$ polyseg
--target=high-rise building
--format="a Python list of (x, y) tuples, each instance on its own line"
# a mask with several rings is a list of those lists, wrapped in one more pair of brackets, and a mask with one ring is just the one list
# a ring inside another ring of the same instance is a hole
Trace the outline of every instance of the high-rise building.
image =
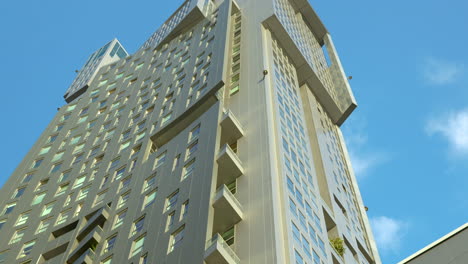
[(132, 56), (115, 39), (91, 55), (65, 94), (66, 102), (3, 187), (0, 194), (0, 263), (135, 263), (200, 264), (239, 263), (264, 264), (381, 263), (341, 133), (340, 126), (357, 106), (328, 31), (306, 0), (187, 0)]

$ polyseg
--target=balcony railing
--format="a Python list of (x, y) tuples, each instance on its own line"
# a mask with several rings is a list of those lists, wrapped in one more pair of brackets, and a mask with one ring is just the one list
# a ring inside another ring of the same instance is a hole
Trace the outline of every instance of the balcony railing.
[(216, 233), (211, 239), (207, 241), (205, 253), (204, 257), (207, 264), (219, 264), (223, 263), (228, 264), (240, 264), (240, 259), (224, 240), (222, 236)]

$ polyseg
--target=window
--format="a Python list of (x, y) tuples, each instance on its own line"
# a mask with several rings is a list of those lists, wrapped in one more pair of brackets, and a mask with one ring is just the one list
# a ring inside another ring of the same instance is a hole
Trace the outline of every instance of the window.
[(120, 151), (122, 151), (126, 149), (130, 146), (131, 141), (129, 141), (131, 140), (127, 141), (121, 144), (120, 149)]
[(81, 138), (81, 135), (76, 135), (78, 136), (73, 137), (70, 142), (70, 145), (74, 145), (74, 144), (78, 143)]
[(84, 176), (80, 176), (82, 177), (77, 178), (72, 188), (73, 189), (77, 188), (82, 186), (85, 181), (86, 177), (86, 175)]
[(33, 164), (32, 168), (34, 168), (34, 169), (39, 167), (43, 161), (43, 159), (37, 159), (39, 160), (35, 160)]
[(30, 181), (34, 175), (33, 173), (29, 173), (25, 175), (23, 179), (22, 183), (26, 183)]
[(297, 207), (296, 205), (290, 197), (289, 199), (290, 211), (293, 215), (297, 216)]
[(136, 137), (136, 141), (138, 141), (142, 139), (146, 135), (146, 131), (145, 131), (138, 133)]
[(145, 180), (144, 191), (147, 191), (151, 189), (155, 186), (156, 180), (156, 176), (154, 176)]
[(181, 227), (171, 235), (170, 242), (169, 252), (171, 252), (180, 245), (182, 240), (183, 240), (184, 234), (185, 225), (184, 225)]
[(110, 257), (101, 262), (101, 264), (111, 264), (112, 260), (112, 257)]
[(198, 148), (198, 140), (196, 141), (190, 145), (187, 149), (186, 159), (190, 158), (197, 150)]
[(77, 201), (82, 199), (86, 197), (89, 192), (90, 186), (88, 186), (86, 187), (81, 189), (77, 198)]
[(177, 190), (169, 196), (167, 197), (166, 206), (166, 211), (168, 211), (174, 208), (177, 203), (178, 196), (179, 194), (179, 190)]
[(60, 214), (57, 220), (56, 225), (59, 225), (66, 222), (70, 215), (71, 211), (71, 209), (67, 209), (69, 210), (66, 210), (60, 213)]
[(43, 189), (48, 182), (49, 180), (49, 178), (48, 178), (41, 180), (35, 190), (35, 192), (37, 192), (43, 190)]
[(0, 220), (0, 231), (6, 222), (6, 219), (2, 219), (4, 220)]
[(121, 168), (117, 170), (116, 169), (115, 176), (115, 180), (119, 180), (124, 174), (126, 169), (126, 167), (123, 167)]
[(104, 250), (105, 254), (107, 252), (110, 252), (113, 248), (115, 244), (116, 238), (117, 240), (117, 235), (113, 235), (113, 236), (107, 239), (106, 242)]
[(16, 226), (18, 226), (26, 223), (29, 217), (30, 213), (31, 212), (26, 212), (24, 213), (23, 213), (19, 216), (17, 221), (15, 225)]
[(61, 152), (60, 152), (54, 155), (52, 159), (52, 162), (54, 162), (62, 158), (64, 154), (64, 151), (63, 151)]
[(42, 155), (48, 153), (51, 148), (51, 146), (47, 146), (49, 147), (45, 147), (40, 150), (39, 155)]
[(15, 203), (11, 203), (6, 205), (4, 211), (4, 213), (2, 214), (6, 215), (12, 212), (16, 205), (16, 201)]
[(31, 241), (29, 242), (24, 244), (22, 248), (18, 257), (20, 258), (28, 256), (31, 252), (35, 244), (35, 241)]
[(166, 158), (166, 152), (163, 153), (156, 158), (156, 165), (155, 167), (157, 168), (163, 164), (165, 162)]
[(81, 211), (83, 207), (83, 203), (81, 203), (77, 205), (74, 215), (74, 217), (79, 215), (79, 214)]
[(49, 219), (42, 220), (39, 225), (36, 231), (36, 235), (37, 234), (44, 232), (49, 227), (51, 223), (53, 218), (47, 218)]
[(200, 125), (198, 125), (190, 131), (189, 141), (191, 141), (196, 138), (197, 138), (200, 132)]
[(185, 218), (188, 213), (189, 209), (189, 200), (185, 201), (182, 205), (181, 212), (181, 220)]
[(296, 260), (295, 264), (303, 264), (305, 263), (302, 257), (296, 249), (295, 251), (295, 260)]
[(144, 216), (142, 217), (136, 221), (134, 222), (133, 226), (133, 230), (132, 235), (134, 235), (142, 231), (144, 224), (145, 218)]
[(55, 172), (59, 171), (62, 165), (62, 163), (56, 163), (58, 164), (54, 164), (51, 170), (51, 173), (55, 173)]
[(155, 190), (145, 196), (145, 200), (143, 209), (145, 209), (154, 203), (157, 193), (157, 190)]
[(117, 206), (117, 208), (119, 208), (125, 206), (125, 205), (128, 200), (130, 196), (130, 192), (128, 192), (122, 195), (121, 196), (119, 200), (119, 202)]
[(63, 172), (60, 177), (59, 182), (62, 182), (67, 180), (71, 172), (71, 170), (70, 170)]
[(82, 153), (77, 155), (76, 155), (73, 162), (73, 165), (79, 163), (83, 158), (84, 154)]
[(106, 192), (101, 192), (103, 193), (99, 193), (96, 197), (94, 204), (95, 205), (100, 204), (104, 199), (106, 195)]
[(298, 227), (292, 222), (291, 222), (293, 234), (294, 239), (300, 244), (301, 244), (301, 242), (300, 238), (301, 234)]
[(175, 221), (175, 211), (174, 211), (169, 214), (168, 215), (167, 221), (166, 230), (169, 230), (173, 225)]
[(24, 193), (24, 192), (26, 189), (26, 187), (21, 187), (17, 189), (14, 194), (12, 198), (14, 199), (17, 198), (21, 197)]
[(123, 224), (127, 211), (125, 210), (117, 214), (116, 219), (114, 224), (114, 228), (116, 228)]
[(306, 239), (304, 235), (302, 235), (302, 246), (304, 251), (309, 258), (313, 258), (312, 257), (310, 249), (310, 244), (307, 239)]
[(6, 251), (0, 252), (0, 263), (5, 263), (6, 258), (7, 260), (8, 254), (8, 250), (4, 250)]
[(166, 124), (171, 118), (172, 116), (172, 112), (169, 113), (162, 118), (161, 124), (162, 126)]
[(131, 154), (132, 158), (136, 156), (140, 152), (142, 144), (141, 146), (141, 144), (137, 146), (132, 149), (132, 153)]
[(194, 171), (195, 167), (195, 159), (193, 159), (185, 165), (183, 171), (182, 175), (182, 180), (192, 175)]
[(42, 192), (44, 193), (37, 194), (33, 200), (31, 204), (31, 206), (41, 203), (45, 196), (46, 196), (46, 192)]
[(9, 244), (13, 244), (20, 241), (24, 235), (26, 230), (26, 228), (22, 228), (24, 229), (16, 230), (9, 242)]
[(128, 187), (130, 184), (131, 180), (131, 176), (129, 177), (128, 177), (124, 179), (121, 181), (121, 185), (119, 191), (123, 189)]
[(40, 215), (41, 217), (49, 214), (52, 210), (54, 206), (54, 203), (56, 202), (51, 202), (53, 203), (46, 204), (43, 209), (41, 215)]
[(147, 261), (148, 257), (146, 253), (145, 255), (141, 257), (140, 264), (147, 264)]
[(145, 237), (145, 235), (144, 235), (135, 240), (133, 243), (131, 252), (130, 257), (132, 257), (136, 255), (141, 252), (144, 245)]

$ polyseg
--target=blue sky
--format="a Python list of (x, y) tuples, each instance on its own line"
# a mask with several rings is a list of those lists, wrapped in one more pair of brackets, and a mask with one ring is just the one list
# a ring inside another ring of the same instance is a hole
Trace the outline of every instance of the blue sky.
[[(468, 2), (460, 0), (373, 1), (367, 0), (357, 1), (310, 1), (331, 33), (347, 74), (354, 76), (350, 82), (360, 105), (343, 127), (363, 196), (384, 263), (395, 263), (468, 221), (468, 99), (468, 45), (467, 18)], [(91, 53), (116, 36), (130, 53), (134, 52), (150, 35), (183, 1), (178, 0), (139, 3), (124, 1), (48, 1), (8, 1), (1, 4), (0, 29), (1, 42), (0, 71), (2, 82), (2, 100), (0, 107), (2, 150), (0, 154), (0, 186), (6, 180), (53, 117), (57, 108), (64, 104), (62, 96), (75, 76), (74, 70), (79, 69)]]

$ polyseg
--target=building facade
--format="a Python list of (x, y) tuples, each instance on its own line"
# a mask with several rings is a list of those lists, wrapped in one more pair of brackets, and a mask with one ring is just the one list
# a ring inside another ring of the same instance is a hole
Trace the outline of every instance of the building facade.
[(0, 263), (180, 263), (187, 264), (250, 263), (254, 264), (291, 263), (302, 264), (381, 263), (341, 132), (340, 126), (357, 106), (330, 36), (307, 0), (187, 0), (133, 55), (129, 55), (116, 39), (92, 54), (64, 96), (66, 102), (0, 191)]
[(444, 236), (430, 244), (398, 263), (399, 264), (463, 264), (468, 263), (468, 223), (466, 223)]

